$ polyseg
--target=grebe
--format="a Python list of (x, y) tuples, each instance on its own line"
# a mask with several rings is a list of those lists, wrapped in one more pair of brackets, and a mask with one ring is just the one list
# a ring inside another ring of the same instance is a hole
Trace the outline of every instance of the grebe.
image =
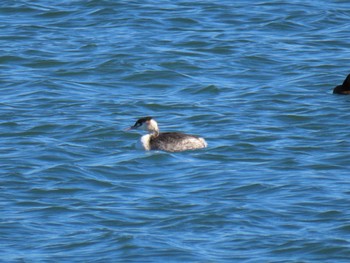
[(144, 117), (137, 120), (135, 124), (127, 130), (136, 129), (142, 127), (150, 133), (141, 137), (141, 141), (142, 145), (145, 150), (161, 150), (171, 152), (176, 152), (196, 149), (208, 147), (206, 141), (202, 138), (192, 135), (185, 134), (176, 132), (168, 132), (160, 133), (157, 122), (151, 117)]
[(334, 94), (339, 94), (346, 95), (350, 94), (350, 74), (349, 74), (344, 81), (342, 85), (339, 85), (334, 88), (333, 93)]

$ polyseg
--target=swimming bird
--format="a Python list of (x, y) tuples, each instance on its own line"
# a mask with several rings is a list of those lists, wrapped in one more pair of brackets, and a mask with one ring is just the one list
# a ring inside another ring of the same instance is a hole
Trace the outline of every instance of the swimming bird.
[(346, 95), (350, 94), (350, 74), (349, 74), (344, 81), (342, 85), (339, 85), (334, 88), (333, 93), (334, 94), (339, 94)]
[(149, 132), (149, 134), (143, 135), (141, 138), (141, 144), (145, 150), (159, 150), (171, 152), (178, 152), (183, 151), (203, 148), (207, 147), (207, 143), (203, 138), (192, 135), (176, 132), (165, 132), (160, 133), (157, 122), (151, 117), (144, 117), (137, 120), (134, 125), (127, 129), (129, 130), (132, 129), (143, 128)]

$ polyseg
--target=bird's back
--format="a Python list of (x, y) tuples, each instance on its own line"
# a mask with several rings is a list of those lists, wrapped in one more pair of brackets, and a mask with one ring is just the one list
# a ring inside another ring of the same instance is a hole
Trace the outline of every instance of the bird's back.
[(151, 149), (156, 150), (160, 150), (169, 151), (171, 152), (182, 151), (194, 149), (204, 148), (208, 145), (207, 144), (204, 139), (193, 135), (191, 135), (175, 132), (164, 132), (166, 133), (161, 133), (157, 136), (155, 137), (151, 137), (150, 142)]

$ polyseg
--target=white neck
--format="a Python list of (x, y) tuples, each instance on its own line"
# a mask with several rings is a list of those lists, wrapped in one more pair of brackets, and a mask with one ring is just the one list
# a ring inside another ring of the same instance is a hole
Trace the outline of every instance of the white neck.
[(147, 130), (154, 135), (158, 136), (157, 135), (159, 134), (159, 130), (157, 122), (155, 120), (151, 119), (148, 123), (147, 126)]
[(146, 134), (148, 135), (143, 135), (141, 138), (141, 143), (143, 148), (148, 151), (151, 150), (150, 142), (151, 136), (150, 134)]

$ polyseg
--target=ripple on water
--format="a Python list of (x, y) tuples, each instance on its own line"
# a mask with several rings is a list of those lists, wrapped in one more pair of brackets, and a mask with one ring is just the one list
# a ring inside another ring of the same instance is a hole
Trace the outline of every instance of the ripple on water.
[[(237, 261), (241, 262), (270, 261), (347, 262), (349, 255), (347, 236), (349, 232), (348, 149), (349, 100), (347, 96), (332, 96), (332, 88), (343, 81), (347, 74), (348, 40), (349, 33), (347, 3), (313, 1), (304, 3), (276, 1), (254, 3), (227, 1), (196, 2), (178, 1), (157, 4), (153, 1), (84, 1), (52, 3), (42, 0), (34, 4), (13, 1), (1, 3), (2, 33), (0, 126), (1, 216), (1, 257), (9, 261), (116, 261)], [(142, 133), (123, 131), (142, 116), (152, 116), (157, 119), (162, 131), (179, 131), (202, 136), (208, 141), (208, 149), (180, 153), (148, 152), (134, 148)]]

